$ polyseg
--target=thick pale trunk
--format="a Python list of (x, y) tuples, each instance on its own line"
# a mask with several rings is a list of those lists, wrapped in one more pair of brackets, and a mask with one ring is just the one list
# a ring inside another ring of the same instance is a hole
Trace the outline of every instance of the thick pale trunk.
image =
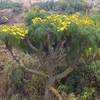
[(58, 100), (62, 100), (62, 98), (58, 91), (53, 87), (52, 86), (50, 87), (45, 89), (45, 95), (44, 100), (55, 100), (54, 97), (54, 95), (57, 99)]
[(44, 100), (52, 100), (52, 97), (50, 92), (49, 89), (48, 90), (46, 87), (45, 92)]
[(65, 71), (61, 73), (56, 76), (52, 76), (48, 78), (50, 79), (47, 79), (45, 93), (44, 100), (53, 100), (53, 95), (55, 95), (58, 100), (62, 100), (62, 99), (59, 93), (55, 88), (56, 83), (55, 85), (56, 81), (60, 80), (59, 81), (64, 78), (68, 76), (72, 71), (73, 73), (74, 68), (70, 67), (69, 68), (65, 70)]
[(50, 87), (54, 86), (55, 85), (55, 81), (54, 77), (51, 76), (49, 79), (47, 79), (45, 91), (44, 100), (53, 100), (52, 97), (53, 99), (51, 92), (50, 91)]

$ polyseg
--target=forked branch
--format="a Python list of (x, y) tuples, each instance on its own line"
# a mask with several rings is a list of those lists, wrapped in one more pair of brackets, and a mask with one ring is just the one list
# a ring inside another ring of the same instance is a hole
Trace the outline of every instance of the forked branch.
[(20, 66), (20, 67), (24, 69), (24, 70), (37, 75), (47, 78), (50, 77), (48, 75), (42, 72), (35, 70), (26, 68), (23, 62), (17, 58), (17, 56), (14, 51), (10, 48), (7, 48), (11, 55), (14, 61), (15, 60)]
[(56, 76), (55, 77), (56, 80), (59, 81), (67, 76), (72, 72), (73, 72), (74, 68), (70, 67), (68, 68), (63, 72), (59, 74)]
[(63, 72), (55, 76), (55, 78), (58, 82), (59, 81), (64, 78), (66, 77), (77, 68), (78, 63), (79, 65), (79, 60), (81, 56), (81, 52), (79, 52), (79, 53), (71, 65)]

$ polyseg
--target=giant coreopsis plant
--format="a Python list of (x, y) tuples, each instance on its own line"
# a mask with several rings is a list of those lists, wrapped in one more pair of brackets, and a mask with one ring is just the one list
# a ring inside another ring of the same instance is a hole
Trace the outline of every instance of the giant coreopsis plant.
[[(16, 60), (16, 58), (12, 51), (12, 46), (17, 46), (22, 49), (26, 53), (30, 53), (28, 54), (33, 55), (34, 52), (39, 61), (40, 66), (41, 65), (40, 72), (32, 70), (25, 68), (23, 64), (17, 58), (17, 62), (21, 64), (19, 65), (29, 71), (33, 72), (33, 73), (41, 76), (46, 78), (45, 94), (44, 99), (47, 100), (53, 100), (53, 98), (52, 94), (54, 94), (59, 100), (63, 100), (62, 99), (60, 95), (56, 89), (55, 85), (64, 78), (68, 76), (70, 73), (76, 69), (82, 64), (85, 66), (86, 64), (90, 64), (93, 62), (92, 61), (96, 60), (96, 55), (100, 46), (100, 30), (98, 26), (97, 28), (96, 22), (90, 18), (86, 16), (68, 15), (70, 16), (62, 15), (52, 15), (45, 18), (36, 17), (32, 20), (32, 24), (26, 28), (21, 26), (1, 26), (0, 29), (0, 39), (4, 42), (11, 53), (14, 59)], [(45, 71), (42, 70), (43, 69), (45, 69)]]

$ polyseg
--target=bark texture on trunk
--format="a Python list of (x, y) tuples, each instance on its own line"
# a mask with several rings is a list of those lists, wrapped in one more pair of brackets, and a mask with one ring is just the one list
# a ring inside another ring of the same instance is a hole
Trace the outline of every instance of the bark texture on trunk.
[(56, 100), (62, 100), (62, 98), (58, 91), (55, 89), (56, 82), (61, 80), (62, 79), (66, 77), (72, 72), (73, 72), (74, 68), (70, 67), (68, 68), (63, 72), (59, 74), (56, 76), (49, 77), (49, 79), (47, 79), (45, 92), (44, 99), (45, 100), (53, 100), (53, 96), (54, 96), (58, 99)]

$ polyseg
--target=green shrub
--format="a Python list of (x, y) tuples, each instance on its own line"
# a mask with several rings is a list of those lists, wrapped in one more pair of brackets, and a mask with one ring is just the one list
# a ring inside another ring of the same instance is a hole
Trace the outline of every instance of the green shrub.
[(59, 10), (69, 13), (67, 14), (78, 12), (83, 12), (81, 13), (85, 12), (86, 4), (83, 0), (62, 0), (64, 1), (59, 1), (55, 2), (51, 1), (48, 1), (44, 3), (38, 3), (34, 5), (36, 5), (40, 8), (47, 10)]
[(11, 2), (7, 2), (4, 1), (0, 2), (0, 9), (12, 8), (16, 8), (20, 7), (20, 4), (18, 3), (14, 3), (10, 1)]
[(55, 6), (55, 3), (52, 1), (48, 1), (44, 3), (38, 3), (34, 5), (36, 5), (40, 8), (47, 10), (54, 10)]
[(37, 8), (32, 8), (32, 9), (25, 17), (25, 23), (26, 21), (27, 25), (31, 25), (32, 23), (32, 19), (36, 17), (39, 17), (44, 18), (48, 16), (49, 15), (48, 12), (45, 11), (45, 10)]
[(81, 98), (79, 99), (84, 100), (96, 100), (95, 95), (96, 92), (94, 88), (84, 88), (84, 92), (82, 94)]
[(100, 81), (100, 61), (95, 61), (97, 62), (92, 63), (89, 67), (92, 73), (94, 74), (98, 81)]
[(66, 79), (66, 77), (63, 81), (62, 79), (62, 84), (64, 84), (66, 91), (63, 92), (67, 93), (68, 93), (68, 94), (73, 92), (74, 93), (78, 95), (82, 93), (83, 92), (85, 87), (89, 88), (90, 87), (96, 87), (94, 88), (98, 87), (94, 84), (97, 84), (97, 81), (95, 75), (89, 68), (89, 67), (86, 66), (85, 68), (84, 65), (79, 65), (81, 66), (78, 70), (74, 72)]

